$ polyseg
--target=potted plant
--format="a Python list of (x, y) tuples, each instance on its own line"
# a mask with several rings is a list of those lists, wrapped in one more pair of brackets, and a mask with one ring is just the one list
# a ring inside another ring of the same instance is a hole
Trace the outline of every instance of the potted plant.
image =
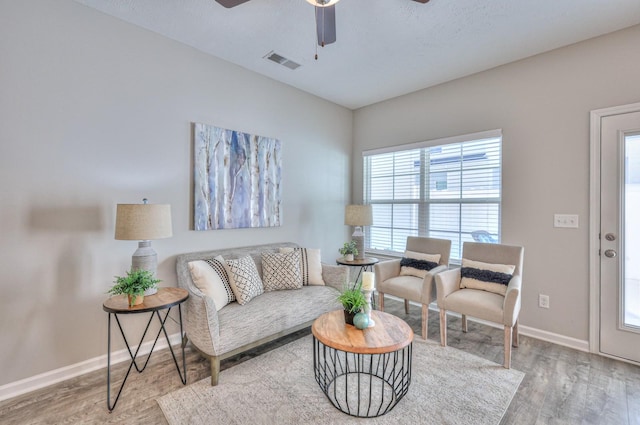
[(356, 246), (356, 242), (352, 240), (344, 243), (343, 247), (339, 249), (340, 254), (344, 257), (346, 261), (353, 261), (355, 256), (359, 255), (358, 254), (358, 250)]
[(128, 297), (128, 303), (130, 307), (143, 303), (145, 290), (155, 287), (161, 280), (155, 278), (151, 271), (140, 269), (128, 271), (126, 276), (115, 276), (114, 285), (108, 292), (113, 295), (126, 294)]
[(338, 297), (338, 301), (342, 304), (344, 311), (345, 319), (345, 323), (353, 325), (353, 319), (355, 315), (363, 309), (366, 304), (366, 300), (361, 288), (361, 283), (356, 283), (351, 287), (346, 287)]

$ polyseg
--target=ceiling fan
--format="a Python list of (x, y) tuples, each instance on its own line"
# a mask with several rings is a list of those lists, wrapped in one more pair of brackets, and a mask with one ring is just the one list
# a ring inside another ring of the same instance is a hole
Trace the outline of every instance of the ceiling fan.
[[(317, 35), (318, 45), (323, 46), (336, 42), (336, 31), (335, 8), (335, 4), (340, 0), (305, 0), (309, 3), (315, 6), (315, 11)], [(220, 4), (226, 8), (233, 8), (250, 0), (215, 0)], [(412, 0), (424, 4), (430, 1), (428, 0)]]

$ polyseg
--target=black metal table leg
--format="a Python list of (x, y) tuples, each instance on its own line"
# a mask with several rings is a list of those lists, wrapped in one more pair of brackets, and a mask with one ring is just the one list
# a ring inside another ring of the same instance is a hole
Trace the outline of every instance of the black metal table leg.
[(313, 341), (314, 359), (314, 369), (316, 381), (331, 403), (339, 410), (351, 416), (369, 418), (381, 416), (391, 411), (402, 398), (407, 394), (411, 380), (412, 343), (396, 351), (378, 354), (364, 354), (347, 352), (327, 346), (314, 337)]
[[(108, 317), (108, 344), (107, 367), (107, 405), (109, 412), (113, 411), (119, 399), (133, 366), (139, 374), (145, 370), (156, 346), (160, 336), (163, 332), (182, 384), (186, 385), (187, 379), (187, 375), (185, 351), (185, 336), (183, 332), (183, 326), (181, 309), (181, 305), (178, 303), (182, 358), (182, 371), (181, 371), (167, 331), (165, 325), (171, 311), (172, 307), (167, 308), (163, 319), (158, 309), (152, 311), (139, 343), (134, 353), (132, 352), (131, 347), (127, 339), (117, 313), (109, 312)], [(111, 404), (111, 315), (114, 315), (131, 360), (127, 371), (118, 391), (113, 404)], [(154, 316), (157, 317), (160, 327), (144, 365), (140, 368), (136, 360), (149, 328)]]

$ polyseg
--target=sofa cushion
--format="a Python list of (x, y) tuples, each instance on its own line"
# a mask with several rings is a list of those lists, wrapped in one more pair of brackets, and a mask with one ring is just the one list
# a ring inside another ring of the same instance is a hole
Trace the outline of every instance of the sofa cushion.
[(255, 264), (253, 260), (250, 256), (247, 256), (236, 259), (225, 260), (227, 265), (231, 279), (231, 287), (239, 304), (243, 305), (249, 302), (250, 300), (264, 292), (263, 285)]
[(292, 251), (287, 253), (283, 253), (263, 252), (261, 256), (262, 268), (262, 279), (265, 292), (271, 291), (293, 289), (300, 289), (303, 285), (300, 263), (300, 251)]
[(225, 262), (223, 258), (219, 256), (213, 259), (191, 261), (188, 264), (192, 279), (197, 288), (205, 294), (213, 299), (217, 311), (226, 305), (236, 300), (236, 298), (231, 288), (229, 275), (227, 271)]
[(487, 291), (499, 294), (505, 296), (507, 287), (515, 269), (514, 265), (495, 264), (476, 261), (462, 258), (462, 262), (460, 287)]
[(393, 294), (395, 296), (400, 298), (418, 302), (422, 302), (422, 290), (424, 282), (423, 279), (413, 276), (396, 276), (382, 282), (378, 289), (380, 292)]
[(280, 248), (280, 252), (284, 253), (294, 251), (300, 251), (301, 270), (303, 283), (304, 286), (309, 285), (326, 285), (322, 277), (321, 250), (319, 249), (297, 248), (292, 248), (286, 247), (284, 248)]
[(225, 353), (262, 339), (267, 336), (286, 331), (312, 321), (324, 313), (342, 308), (337, 299), (339, 291), (329, 286), (310, 286), (303, 286), (300, 290), (266, 292), (255, 298), (245, 306), (241, 306), (236, 303), (231, 303), (217, 313), (220, 326), (220, 345), (215, 350), (220, 353)]
[(504, 317), (503, 307), (504, 303), (504, 297), (498, 294), (492, 292), (467, 289), (460, 289), (447, 296), (444, 300), (444, 309), (457, 312), (465, 312), (465, 315), (488, 321), (499, 323), (503, 323)]
[(424, 278), (428, 271), (438, 266), (441, 256), (440, 254), (427, 254), (406, 250), (404, 256), (401, 262), (400, 276), (414, 276)]

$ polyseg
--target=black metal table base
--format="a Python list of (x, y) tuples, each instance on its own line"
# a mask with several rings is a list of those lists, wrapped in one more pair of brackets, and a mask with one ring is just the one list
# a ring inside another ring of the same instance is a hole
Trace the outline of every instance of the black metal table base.
[[(119, 399), (133, 366), (139, 374), (145, 370), (160, 336), (163, 332), (171, 353), (175, 365), (183, 386), (187, 383), (185, 349), (186, 341), (184, 336), (181, 309), (181, 305), (178, 305), (179, 313), (180, 334), (182, 338), (181, 344), (182, 356), (182, 372), (180, 369), (175, 353), (171, 344), (169, 338), (165, 325), (172, 307), (168, 308), (163, 319), (159, 310), (152, 311), (145, 329), (135, 352), (133, 353), (126, 337), (122, 326), (118, 317), (118, 313), (108, 313), (108, 342), (107, 375), (107, 405), (109, 412), (113, 411)], [(115, 398), (113, 404), (111, 404), (111, 315), (115, 316), (115, 319), (131, 359), (128, 369)], [(139, 352), (154, 316), (159, 320), (160, 327), (144, 365), (140, 368), (136, 360)]]
[(333, 405), (339, 410), (352, 416), (369, 418), (383, 415), (392, 410), (403, 397), (407, 394), (411, 380), (412, 344), (393, 352), (378, 354), (360, 354), (347, 352), (328, 347), (314, 337), (314, 371), (316, 380), (322, 390)]
[(368, 265), (364, 265), (360, 266), (360, 270), (359, 270), (355, 280), (354, 282), (358, 282), (363, 272), (369, 271), (373, 271), (374, 269), (374, 265), (372, 264)]

